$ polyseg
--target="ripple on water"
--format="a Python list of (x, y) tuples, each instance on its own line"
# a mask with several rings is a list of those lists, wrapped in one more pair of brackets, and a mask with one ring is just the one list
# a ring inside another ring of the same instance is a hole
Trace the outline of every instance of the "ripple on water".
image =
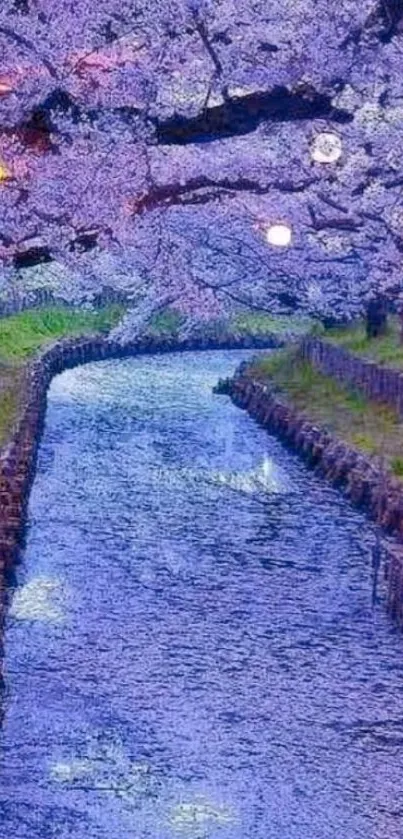
[(11, 603), (5, 639), (7, 704), (1, 743), (0, 790), (0, 839), (249, 839), (402, 839), (403, 759), (401, 744), (403, 677), (403, 643), (380, 607), (373, 610), (370, 551), (374, 534), (368, 521), (225, 398), (210, 393), (217, 379), (228, 376), (245, 353), (208, 353), (89, 364), (56, 377), (50, 390), (47, 420), (32, 494), (27, 547)]

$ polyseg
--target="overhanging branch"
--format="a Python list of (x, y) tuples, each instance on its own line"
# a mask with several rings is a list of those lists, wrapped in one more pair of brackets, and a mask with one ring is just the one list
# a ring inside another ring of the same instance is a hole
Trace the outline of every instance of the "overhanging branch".
[(229, 179), (231, 178), (215, 179), (203, 176), (190, 179), (183, 184), (175, 183), (160, 185), (153, 185), (147, 192), (137, 199), (134, 199), (131, 206), (133, 215), (137, 215), (156, 208), (159, 206), (166, 207), (179, 204), (202, 203), (204, 195), (206, 199), (204, 202), (216, 200), (225, 193), (229, 195), (246, 192), (256, 195), (264, 195), (272, 190), (284, 193), (299, 193), (310, 187), (317, 179), (313, 177), (306, 178), (300, 181), (276, 181), (266, 184), (261, 184), (257, 181), (247, 178)]
[(269, 91), (258, 91), (254, 93), (226, 100), (220, 105), (206, 109), (196, 117), (188, 118), (176, 115), (167, 121), (154, 121), (158, 143), (166, 145), (183, 145), (191, 143), (204, 142), (251, 133), (263, 122), (276, 123), (324, 118), (329, 118), (334, 122), (343, 124), (351, 121), (354, 117), (346, 110), (333, 108), (331, 96), (323, 94), (308, 86), (293, 90), (278, 86)]

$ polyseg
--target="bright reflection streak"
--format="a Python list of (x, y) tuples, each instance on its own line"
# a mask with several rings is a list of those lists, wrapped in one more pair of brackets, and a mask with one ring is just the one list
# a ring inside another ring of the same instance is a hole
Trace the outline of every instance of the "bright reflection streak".
[(273, 225), (269, 227), (266, 234), (267, 242), (274, 246), (281, 247), (285, 247), (291, 244), (292, 233), (291, 229), (288, 224), (283, 223), (279, 223)]
[(148, 763), (132, 761), (123, 748), (118, 742), (108, 744), (102, 741), (102, 733), (97, 738), (89, 742), (82, 753), (77, 756), (64, 757), (51, 765), (48, 770), (52, 782), (66, 786), (85, 786), (109, 796), (116, 796), (122, 801), (138, 804), (151, 798), (155, 800), (159, 789), (159, 783)]
[(19, 620), (26, 620), (42, 622), (61, 622), (64, 618), (62, 607), (62, 587), (60, 581), (46, 577), (39, 577), (31, 581), (15, 592), (11, 606), (10, 611), (11, 616)]
[(190, 803), (181, 803), (172, 808), (170, 815), (169, 822), (170, 826), (176, 831), (198, 839), (202, 836), (207, 836), (211, 829), (235, 823), (236, 819), (231, 811), (224, 807), (215, 805), (205, 799), (200, 799)]
[(250, 494), (260, 491), (275, 493), (284, 491), (286, 488), (282, 481), (280, 480), (273, 460), (266, 455), (261, 465), (254, 469), (244, 472), (234, 472), (230, 473), (220, 472), (214, 475), (212, 479), (214, 483), (220, 484), (227, 486), (231, 489)]
[(50, 772), (52, 780), (62, 783), (67, 783), (76, 781), (86, 777), (92, 774), (93, 768), (90, 762), (86, 760), (75, 759), (70, 762), (60, 762), (52, 766)]

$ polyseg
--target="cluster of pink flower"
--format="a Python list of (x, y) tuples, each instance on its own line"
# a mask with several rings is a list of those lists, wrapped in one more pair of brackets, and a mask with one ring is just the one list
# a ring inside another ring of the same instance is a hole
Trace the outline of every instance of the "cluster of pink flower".
[(0, 77), (0, 259), (6, 267), (21, 263), (32, 248), (96, 278), (96, 253), (105, 247), (157, 296), (169, 289), (182, 308), (209, 316), (227, 302), (287, 310), (297, 307), (324, 314), (354, 310), (375, 287), (399, 294), (403, 243), (403, 168), (400, 145), (403, 123), (401, 64), (401, 5), (387, 0), (341, 0), (330, 10), (328, 0), (274, 0), (270, 3), (241, 0), (176, 0), (167, 4), (138, 0), (102, 0), (73, 4), (67, 0), (3, 0), (0, 11), (1, 72)]

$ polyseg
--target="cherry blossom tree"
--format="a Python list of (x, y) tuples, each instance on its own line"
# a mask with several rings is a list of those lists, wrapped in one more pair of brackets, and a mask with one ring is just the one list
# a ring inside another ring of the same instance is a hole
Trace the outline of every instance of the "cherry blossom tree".
[(67, 0), (3, 0), (0, 11), (0, 202), (0, 255), (6, 283), (14, 271), (55, 261), (93, 287), (119, 276), (135, 294), (139, 288), (155, 299), (172, 299), (179, 308), (209, 317), (227, 307), (242, 305), (269, 311), (305, 310), (327, 318), (354, 314), (375, 296), (398, 298), (402, 289), (400, 264), (403, 247), (402, 163), (403, 89), (401, 70), (403, 39), (403, 3), (399, 0), (341, 0), (331, 8), (327, 0), (251, 0), (174, 0), (168, 4), (128, 0), (73, 3)]

